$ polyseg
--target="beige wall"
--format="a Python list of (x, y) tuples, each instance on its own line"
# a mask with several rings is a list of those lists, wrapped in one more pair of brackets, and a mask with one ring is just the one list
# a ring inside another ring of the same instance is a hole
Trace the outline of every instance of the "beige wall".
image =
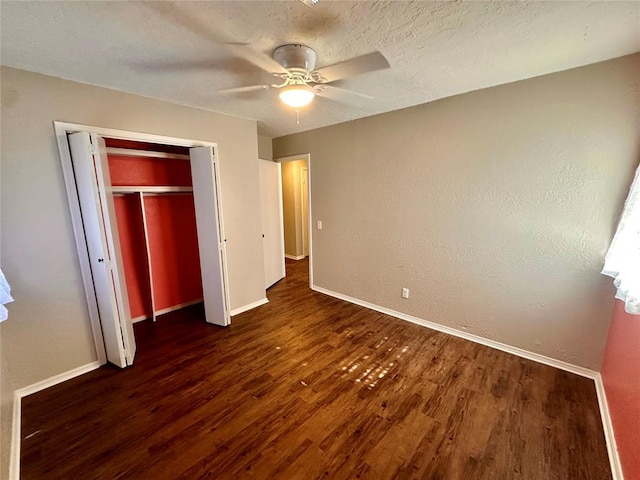
[(236, 308), (259, 300), (265, 297), (262, 250), (256, 122), (171, 104), (142, 97), (3, 67), (2, 72), (1, 150), (2, 174), (1, 198), (2, 238), (1, 266), (12, 284), (15, 302), (9, 305), (10, 318), (1, 328), (1, 344), (3, 360), (2, 393), (2, 437), (3, 479), (6, 472), (5, 451), (9, 444), (8, 416), (10, 411), (7, 401), (14, 390), (96, 360), (61, 168), (52, 122), (58, 120), (89, 125), (218, 142), (221, 167), (222, 193), (227, 244), (231, 307)]
[(272, 142), (271, 138), (266, 137), (262, 136), (258, 136), (258, 155), (260, 159), (267, 160), (273, 160), (272, 146)]
[(282, 184), (285, 254), (296, 257), (303, 255), (303, 241), (302, 203), (301, 180), (302, 168), (306, 168), (307, 164), (306, 160), (290, 161), (282, 162)]
[[(323, 220), (323, 231), (313, 229), (314, 283), (321, 287), (437, 323), (588, 368), (599, 369), (613, 303), (611, 279), (598, 274), (636, 165), (640, 158), (640, 54), (602, 63), (453, 97), (433, 103), (277, 139), (273, 141), (275, 157), (306, 152), (311, 154), (313, 222)], [(401, 287), (411, 288), (411, 299), (401, 299)]]

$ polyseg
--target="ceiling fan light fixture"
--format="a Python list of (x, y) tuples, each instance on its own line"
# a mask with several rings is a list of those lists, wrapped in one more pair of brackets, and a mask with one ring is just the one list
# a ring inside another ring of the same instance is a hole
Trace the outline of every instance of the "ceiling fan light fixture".
[(284, 87), (279, 93), (279, 96), (282, 102), (291, 107), (296, 108), (304, 107), (310, 103), (316, 95), (310, 86), (302, 84), (295, 84)]

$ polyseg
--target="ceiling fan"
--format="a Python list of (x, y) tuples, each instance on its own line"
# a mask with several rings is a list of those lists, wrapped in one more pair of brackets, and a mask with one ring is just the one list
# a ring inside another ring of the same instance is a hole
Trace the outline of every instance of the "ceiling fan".
[(251, 49), (244, 44), (227, 44), (226, 47), (239, 56), (279, 78), (281, 83), (248, 86), (219, 90), (218, 93), (238, 93), (266, 89), (278, 89), (280, 99), (287, 105), (296, 109), (308, 105), (317, 95), (341, 102), (348, 102), (356, 97), (373, 99), (367, 95), (337, 87), (329, 84), (338, 80), (375, 71), (390, 68), (389, 64), (385, 57), (379, 52), (374, 52), (315, 70), (315, 66), (317, 57), (316, 52), (310, 47), (299, 44), (287, 44), (277, 47), (273, 53), (273, 58)]

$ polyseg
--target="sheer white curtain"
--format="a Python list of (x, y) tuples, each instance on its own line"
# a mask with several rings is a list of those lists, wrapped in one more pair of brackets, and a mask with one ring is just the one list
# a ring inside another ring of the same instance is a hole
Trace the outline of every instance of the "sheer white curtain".
[(617, 289), (616, 298), (623, 300), (625, 304), (625, 310), (629, 313), (640, 315), (640, 178), (640, 166), (636, 172), (615, 235), (608, 251), (602, 273), (614, 277), (614, 284)]
[(9, 285), (1, 269), (0, 270), (0, 323), (8, 318), (8, 312), (4, 304), (14, 301), (10, 294), (11, 290)]

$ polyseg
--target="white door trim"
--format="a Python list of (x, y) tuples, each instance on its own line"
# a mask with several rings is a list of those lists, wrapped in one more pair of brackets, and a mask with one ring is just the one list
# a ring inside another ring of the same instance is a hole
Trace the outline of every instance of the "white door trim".
[(66, 134), (84, 131), (97, 134), (100, 136), (119, 139), (188, 147), (208, 146), (213, 147), (217, 156), (217, 143), (198, 140), (173, 137), (79, 124), (57, 121), (53, 121), (54, 127), (61, 162), (77, 252), (81, 270), (82, 278), (96, 353), (98, 362), (102, 365), (107, 362), (103, 336), (89, 261), (89, 254), (86, 243), (84, 229), (76, 187), (70, 150)]
[(291, 155), (289, 156), (274, 158), (274, 161), (280, 163), (298, 160), (306, 160), (307, 164), (307, 181), (308, 195), (307, 199), (308, 203), (308, 223), (307, 228), (309, 251), (309, 287), (313, 289), (313, 234), (312, 227), (313, 223), (312, 208), (312, 187), (311, 183), (312, 175), (310, 153), (305, 154)]
[[(302, 242), (302, 246), (303, 256), (309, 255), (309, 245), (308, 241), (309, 237), (309, 226), (310, 222), (309, 215), (309, 197), (308, 199), (309, 190), (310, 189), (306, 188), (306, 213), (304, 208), (301, 208), (301, 222), (303, 226), (302, 232), (303, 234)], [(301, 200), (300, 202), (301, 206), (304, 206), (304, 193), (302, 186), (308, 184), (308, 167), (300, 169), (301, 175), (300, 181), (301, 185)], [(305, 224), (304, 219), (306, 215), (308, 221), (306, 222), (307, 228), (303, 228)], [(305, 251), (305, 249), (305, 242), (307, 247)], [(303, 178), (303, 172), (305, 173)]]

